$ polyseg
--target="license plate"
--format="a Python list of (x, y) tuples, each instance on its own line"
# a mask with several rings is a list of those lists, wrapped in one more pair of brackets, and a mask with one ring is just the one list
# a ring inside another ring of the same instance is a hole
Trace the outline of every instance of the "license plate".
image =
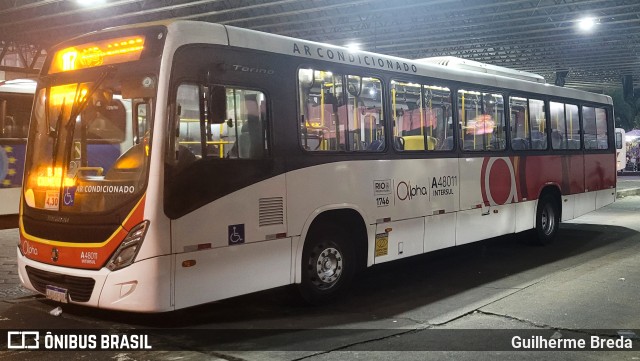
[(64, 303), (68, 303), (68, 290), (63, 288), (58, 287), (49, 285), (47, 285), (46, 288), (46, 295), (45, 293), (46, 298), (55, 301)]

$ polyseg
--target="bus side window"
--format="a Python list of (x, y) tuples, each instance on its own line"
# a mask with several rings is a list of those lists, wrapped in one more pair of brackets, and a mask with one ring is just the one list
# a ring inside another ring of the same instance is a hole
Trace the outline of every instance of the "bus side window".
[(595, 108), (591, 107), (583, 106), (582, 109), (583, 116), (584, 138), (585, 149), (598, 149), (597, 133)]
[(546, 149), (546, 136), (545, 129), (546, 119), (544, 101), (515, 96), (509, 97), (510, 118), (511, 122), (510, 128), (511, 132), (511, 148), (516, 151), (521, 150), (542, 150)]
[[(228, 119), (220, 124), (210, 123), (206, 116), (203, 104), (200, 103), (200, 93), (209, 91), (208, 87), (192, 84), (181, 84), (178, 88), (176, 99), (176, 118), (175, 143), (176, 159), (178, 163), (190, 162), (196, 159), (208, 158), (231, 159), (255, 159), (264, 158), (267, 154), (268, 148), (266, 140), (266, 118), (268, 113), (265, 106), (266, 100), (264, 93), (252, 90), (227, 87), (221, 88), (226, 98), (226, 113), (222, 119)], [(224, 111), (220, 109), (211, 109), (211, 112)]]
[(566, 104), (565, 107), (566, 114), (565, 115), (566, 122), (567, 140), (567, 149), (581, 149), (581, 140), (580, 138), (581, 130), (579, 118), (578, 106), (573, 104)]
[(552, 149), (566, 149), (565, 126), (565, 118), (564, 103), (550, 102), (551, 128), (551, 141)]
[(399, 151), (440, 151), (453, 149), (453, 125), (451, 117), (451, 90), (445, 87), (432, 85), (427, 85), (391, 80), (391, 103), (394, 110), (393, 117), (394, 131), (394, 148)]
[(14, 118), (10, 116), (5, 116), (3, 125), (2, 130), (2, 137), (7, 138), (12, 138), (16, 137), (16, 128)]
[(227, 100), (227, 123), (218, 126), (218, 132), (213, 131), (206, 144), (216, 146), (221, 156), (230, 159), (258, 159), (266, 157), (268, 153), (268, 148), (266, 128), (268, 111), (265, 106), (266, 100), (264, 93), (248, 89), (226, 88)]
[(317, 152), (333, 151), (338, 152), (356, 151), (375, 152), (385, 151), (383, 110), (382, 105), (382, 81), (376, 78), (353, 75), (347, 75), (325, 70), (309, 69), (300, 69), (298, 75), (299, 105), (300, 110), (299, 119), (300, 130), (299, 137), (301, 147), (306, 151)]
[(458, 113), (462, 128), (461, 139), (464, 150), (476, 151), (481, 150), (504, 150), (506, 145), (506, 132), (504, 110), (504, 100), (502, 95), (500, 94), (460, 89), (458, 92)]
[(578, 105), (550, 102), (552, 134), (551, 132), (552, 148), (555, 149), (581, 149), (580, 133), (581, 133), (578, 110)]
[(178, 88), (176, 99), (176, 119), (177, 123), (176, 127), (175, 142), (176, 158), (179, 163), (186, 162), (202, 156), (200, 124), (199, 91), (199, 87), (194, 84), (181, 84)]
[(258, 104), (257, 94), (246, 94), (244, 98), (245, 118), (237, 138), (237, 158), (262, 158), (264, 154), (264, 139), (261, 115)]
[(607, 127), (608, 119), (606, 109), (602, 108), (595, 108), (596, 116), (596, 129), (597, 133), (596, 137), (597, 141), (597, 149), (609, 149)]
[(29, 123), (32, 97), (24, 94), (7, 94), (5, 99), (3, 93), (3, 99), (0, 99), (0, 138), (14, 138), (12, 139), (26, 138), (28, 131), (28, 127)]

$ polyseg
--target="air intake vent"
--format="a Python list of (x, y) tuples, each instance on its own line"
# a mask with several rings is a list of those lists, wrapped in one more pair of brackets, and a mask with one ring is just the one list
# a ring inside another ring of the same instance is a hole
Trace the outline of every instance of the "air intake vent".
[(284, 224), (284, 206), (282, 197), (273, 197), (269, 198), (263, 198), (259, 199), (259, 227), (267, 226), (278, 225)]

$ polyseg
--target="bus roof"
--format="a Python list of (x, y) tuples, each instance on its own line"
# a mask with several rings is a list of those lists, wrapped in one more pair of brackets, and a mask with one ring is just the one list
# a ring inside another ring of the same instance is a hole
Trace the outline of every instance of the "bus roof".
[[(157, 25), (166, 26), (170, 32), (180, 34), (182, 39), (173, 39), (167, 46), (174, 49), (186, 44), (199, 43), (219, 44), (252, 49), (336, 63), (394, 72), (399, 74), (416, 75), (482, 86), (501, 88), (515, 91), (539, 93), (554, 97), (573, 98), (598, 103), (612, 104), (612, 100), (609, 96), (580, 90), (555, 86), (544, 82), (539, 75), (467, 60), (453, 62), (431, 61), (424, 59), (409, 59), (363, 51), (327, 44), (225, 25), (189, 20), (168, 20), (143, 24), (138, 24), (107, 29), (112, 30)], [(457, 66), (452, 63), (463, 64)]]
[[(240, 28), (226, 26), (229, 39), (229, 45), (248, 48), (253, 48), (271, 52), (280, 53), (339, 63), (359, 65), (365, 67), (407, 74), (413, 74), (453, 81), (508, 89), (525, 92), (534, 92), (559, 97), (575, 98), (600, 103), (612, 104), (611, 98), (605, 95), (587, 92), (575, 89), (560, 87), (545, 83), (540, 83), (538, 79), (526, 80), (511, 76), (504, 72), (498, 74), (475, 69), (449, 66), (422, 60), (414, 60), (363, 51), (356, 51), (343, 47), (297, 39)], [(334, 53), (330, 60), (330, 51)], [(406, 70), (405, 64), (410, 67)]]

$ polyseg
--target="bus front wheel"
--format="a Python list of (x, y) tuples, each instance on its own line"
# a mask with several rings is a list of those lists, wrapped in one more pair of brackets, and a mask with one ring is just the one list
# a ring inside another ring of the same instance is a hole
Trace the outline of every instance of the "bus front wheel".
[(336, 227), (326, 227), (316, 234), (310, 235), (304, 247), (302, 257), (302, 278), (299, 288), (302, 297), (311, 304), (318, 305), (329, 303), (344, 292), (355, 271), (353, 253), (348, 240), (347, 233)]

